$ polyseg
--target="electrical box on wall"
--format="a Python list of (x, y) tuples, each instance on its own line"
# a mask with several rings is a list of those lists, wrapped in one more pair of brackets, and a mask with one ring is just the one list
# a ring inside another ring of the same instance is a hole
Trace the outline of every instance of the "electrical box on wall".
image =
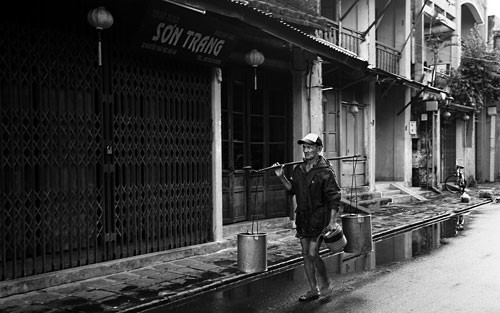
[(416, 135), (417, 133), (417, 125), (416, 121), (410, 121), (409, 127), (409, 131), (410, 135)]

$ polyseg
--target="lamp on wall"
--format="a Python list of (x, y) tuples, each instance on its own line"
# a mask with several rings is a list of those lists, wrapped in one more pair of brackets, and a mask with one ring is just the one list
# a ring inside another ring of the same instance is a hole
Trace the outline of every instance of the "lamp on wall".
[(245, 62), (250, 65), (254, 68), (254, 90), (257, 90), (257, 76), (256, 71), (257, 67), (263, 63), (265, 59), (264, 55), (262, 53), (255, 49), (254, 49), (245, 54)]
[(359, 111), (359, 106), (358, 108), (359, 103), (354, 99), (351, 103), (351, 105), (349, 109), (349, 112), (354, 116), (356, 116)]
[(101, 66), (102, 64), (101, 35), (101, 31), (110, 28), (113, 24), (114, 21), (111, 13), (101, 6), (89, 11), (87, 17), (89, 24), (97, 30), (98, 34), (98, 65)]
[(451, 113), (447, 110), (445, 110), (444, 112), (443, 110), (442, 117), (447, 118), (451, 117)]

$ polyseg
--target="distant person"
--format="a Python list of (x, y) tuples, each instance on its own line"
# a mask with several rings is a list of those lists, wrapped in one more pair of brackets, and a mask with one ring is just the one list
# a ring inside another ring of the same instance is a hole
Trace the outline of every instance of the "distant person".
[(284, 174), (283, 165), (276, 163), (272, 166), (279, 166), (275, 169), (275, 173), (291, 195), (295, 195), (297, 204), (296, 211), (296, 237), (300, 239), (304, 261), (305, 272), (310, 285), (310, 290), (299, 298), (299, 301), (311, 301), (329, 293), (331, 289), (325, 264), (319, 253), (324, 234), (337, 228), (337, 216), (341, 195), (334, 171), (329, 162), (320, 154), (323, 147), (321, 138), (316, 134), (310, 133), (297, 142), (302, 146), (304, 157), (303, 162), (294, 168), (292, 175), (289, 180)]

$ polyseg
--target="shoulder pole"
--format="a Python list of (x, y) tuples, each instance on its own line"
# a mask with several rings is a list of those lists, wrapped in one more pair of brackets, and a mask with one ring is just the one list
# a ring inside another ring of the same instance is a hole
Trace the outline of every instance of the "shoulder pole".
[[(279, 165), (266, 167), (261, 169), (255, 170), (255, 172), (263, 172), (269, 170), (270, 170), (283, 166), (287, 166), (299, 164), (303, 162), (304, 161), (294, 161), (292, 162), (284, 163)], [(326, 158), (326, 160), (337, 160), (352, 159), (361, 157), (361, 155), (357, 154), (356, 155), (342, 156), (338, 157)]]

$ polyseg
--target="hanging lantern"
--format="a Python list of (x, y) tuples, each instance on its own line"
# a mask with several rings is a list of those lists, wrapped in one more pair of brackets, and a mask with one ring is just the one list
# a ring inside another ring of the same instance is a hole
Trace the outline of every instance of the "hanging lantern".
[(448, 110), (444, 110), (446, 111), (443, 111), (442, 115), (444, 118), (448, 118), (452, 115), (451, 114)]
[(355, 116), (356, 116), (359, 111), (359, 109), (357, 105), (351, 105), (349, 110), (352, 115)]
[(265, 58), (263, 54), (257, 50), (253, 49), (245, 55), (245, 62), (250, 65), (254, 68), (254, 90), (257, 90), (257, 79), (256, 68), (264, 62)]
[(358, 105), (360, 104), (358, 103), (354, 98), (351, 103), (351, 106), (349, 108), (349, 112), (355, 117), (359, 111)]
[(470, 118), (470, 116), (465, 113), (464, 114), (462, 117), (463, 122), (464, 121), (468, 121)]
[(105, 8), (101, 6), (89, 11), (87, 18), (90, 25), (95, 28), (98, 32), (98, 65), (101, 66), (102, 64), (102, 59), (101, 38), (101, 31), (110, 28), (114, 22), (113, 17), (110, 12), (105, 9)]

